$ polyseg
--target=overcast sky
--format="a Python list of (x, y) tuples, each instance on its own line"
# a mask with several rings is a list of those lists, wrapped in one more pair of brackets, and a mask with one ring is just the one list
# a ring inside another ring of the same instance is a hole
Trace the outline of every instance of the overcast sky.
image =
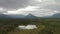
[(2, 9), (2, 13), (4, 9), (6, 11), (8, 11), (3, 13), (4, 14), (29, 14), (30, 13), (37, 16), (45, 16), (52, 15), (58, 13), (60, 13), (60, 0), (0, 0), (0, 14)]
[[(36, 5), (39, 4), (39, 6), (42, 5), (45, 7), (45, 6), (52, 7), (52, 6), (50, 6), (52, 4), (52, 5), (56, 5), (58, 9), (60, 4), (59, 3), (60, 3), (60, 0), (0, 0), (0, 7), (4, 7), (4, 8), (11, 8), (12, 9), (22, 8), (28, 6), (28, 5), (34, 5), (34, 6)], [(53, 3), (55, 3), (55, 2), (59, 4), (53, 4)], [(48, 1), (48, 2), (45, 2), (45, 1)], [(46, 4), (48, 4), (46, 5)], [(49, 4), (50, 4), (50, 5)]]

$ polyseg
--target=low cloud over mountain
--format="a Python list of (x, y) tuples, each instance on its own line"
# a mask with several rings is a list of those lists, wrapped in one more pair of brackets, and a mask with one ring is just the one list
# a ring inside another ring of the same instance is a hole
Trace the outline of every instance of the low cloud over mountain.
[[(47, 17), (47, 16), (52, 16), (58, 13), (60, 13), (60, 10), (59, 10), (60, 9), (60, 4), (59, 3), (60, 3), (60, 1), (59, 0), (0, 0), (0, 1), (3, 1), (0, 4), (2, 4), (0, 9), (0, 14), (8, 15), (11, 16), (14, 15), (15, 16), (15, 15), (19, 17), (21, 15), (27, 16), (28, 14), (31, 14), (38, 17)], [(20, 7), (18, 8), (18, 7)], [(8, 3), (9, 2), (9, 3)], [(3, 5), (3, 6), (2, 5)], [(19, 6), (18, 6), (19, 5)]]

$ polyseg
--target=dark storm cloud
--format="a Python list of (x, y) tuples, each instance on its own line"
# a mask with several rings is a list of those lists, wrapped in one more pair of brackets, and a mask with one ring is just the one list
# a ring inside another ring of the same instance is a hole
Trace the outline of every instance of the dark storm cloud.
[(28, 0), (0, 0), (0, 7), (10, 8), (14, 9), (26, 6), (27, 4), (28, 6)]

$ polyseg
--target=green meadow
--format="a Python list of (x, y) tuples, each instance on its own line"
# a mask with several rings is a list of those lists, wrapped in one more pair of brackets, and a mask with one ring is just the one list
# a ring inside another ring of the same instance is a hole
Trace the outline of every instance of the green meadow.
[[(60, 19), (53, 19), (43, 18), (39, 18), (37, 19), (0, 19), (0, 34), (60, 34)], [(28, 24), (35, 24), (38, 28), (37, 29), (29, 30), (19, 30), (17, 29), (18, 25), (27, 25)]]

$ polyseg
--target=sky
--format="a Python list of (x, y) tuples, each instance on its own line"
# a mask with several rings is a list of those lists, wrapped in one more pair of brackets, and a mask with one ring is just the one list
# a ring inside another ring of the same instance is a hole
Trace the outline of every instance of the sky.
[(36, 16), (42, 17), (47, 16), (51, 16), (57, 13), (60, 13), (60, 3), (59, 5), (60, 1), (60, 0), (0, 0), (0, 13), (2, 14), (11, 15), (12, 14), (17, 15), (15, 14), (20, 15), (21, 14), (26, 15), (30, 14), (30, 13)]

